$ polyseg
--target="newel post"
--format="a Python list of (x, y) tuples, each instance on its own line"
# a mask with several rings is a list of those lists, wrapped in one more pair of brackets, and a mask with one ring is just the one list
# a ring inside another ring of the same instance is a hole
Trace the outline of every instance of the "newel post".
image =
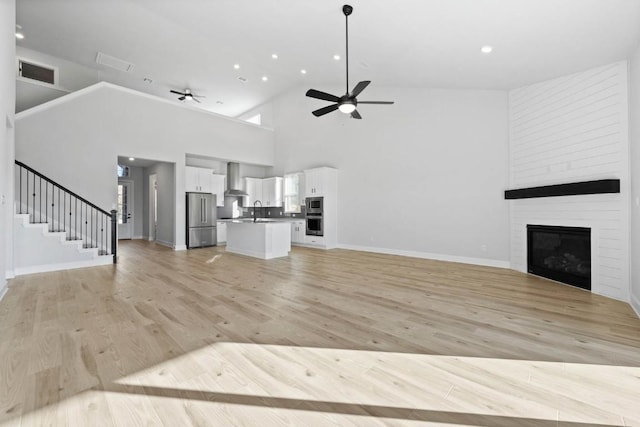
[(116, 264), (117, 262), (117, 210), (111, 210), (111, 243), (113, 258), (113, 263)]

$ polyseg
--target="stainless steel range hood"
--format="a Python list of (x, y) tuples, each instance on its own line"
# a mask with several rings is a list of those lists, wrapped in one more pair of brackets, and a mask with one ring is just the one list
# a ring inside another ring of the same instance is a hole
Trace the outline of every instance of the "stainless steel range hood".
[(239, 163), (228, 162), (227, 167), (227, 189), (224, 194), (224, 196), (228, 196), (239, 197), (249, 195), (244, 191), (242, 189), (242, 181), (240, 175), (240, 167)]

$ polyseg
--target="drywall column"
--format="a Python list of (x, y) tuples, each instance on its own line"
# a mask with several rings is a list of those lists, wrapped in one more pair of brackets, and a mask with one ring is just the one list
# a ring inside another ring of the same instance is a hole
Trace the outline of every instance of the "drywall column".
[(0, 223), (0, 298), (4, 295), (6, 288), (6, 278), (13, 277), (13, 235), (12, 231), (13, 203), (13, 166), (15, 157), (14, 150), (15, 84), (15, 37), (14, 33), (15, 25), (15, 0), (0, 0), (0, 62), (0, 118)]

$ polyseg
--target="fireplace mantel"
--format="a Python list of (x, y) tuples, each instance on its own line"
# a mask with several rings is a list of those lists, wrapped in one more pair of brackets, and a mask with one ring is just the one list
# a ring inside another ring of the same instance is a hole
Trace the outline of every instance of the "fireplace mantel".
[(505, 191), (505, 199), (511, 200), (516, 199), (550, 197), (597, 194), (612, 193), (620, 193), (620, 179), (604, 179), (602, 180), (586, 181), (563, 184), (552, 185), (514, 189)]

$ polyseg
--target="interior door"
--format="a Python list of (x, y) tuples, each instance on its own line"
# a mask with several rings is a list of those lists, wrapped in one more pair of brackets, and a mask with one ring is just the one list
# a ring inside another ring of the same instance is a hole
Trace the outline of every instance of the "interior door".
[(118, 213), (118, 239), (131, 239), (133, 231), (133, 187), (132, 182), (120, 181), (118, 185), (117, 209)]

